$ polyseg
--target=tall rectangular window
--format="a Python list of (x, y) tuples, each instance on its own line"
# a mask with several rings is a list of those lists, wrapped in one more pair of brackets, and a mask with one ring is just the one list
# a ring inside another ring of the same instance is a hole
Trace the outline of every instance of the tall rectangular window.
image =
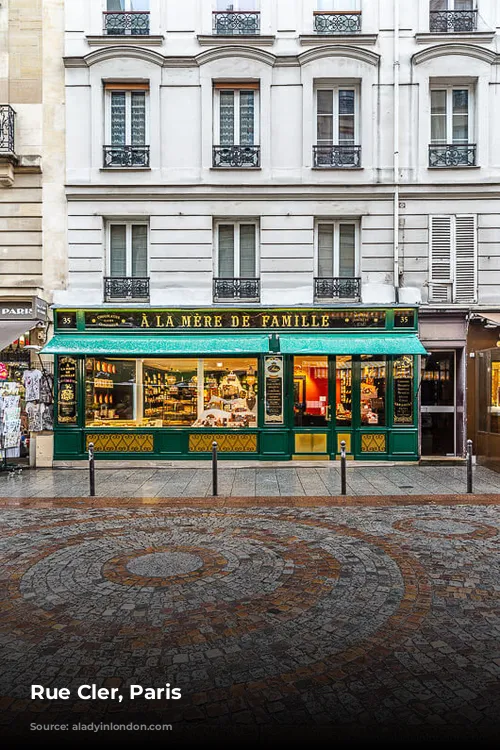
[(148, 104), (149, 84), (129, 84), (105, 83), (106, 109), (106, 134), (104, 150), (104, 166), (117, 166), (140, 167), (149, 166), (148, 123)]
[(213, 167), (237, 167), (244, 168), (260, 166), (259, 126), (259, 82), (253, 82), (231, 85), (214, 82), (214, 130)]
[(470, 115), (471, 95), (470, 89), (461, 87), (447, 88), (431, 89), (431, 142), (437, 144), (466, 144), (472, 141), (471, 134), (471, 119)]
[(358, 274), (356, 253), (357, 233), (357, 225), (353, 222), (320, 222), (317, 226), (317, 262), (318, 278), (354, 278)]
[(238, 278), (246, 278), (251, 279), (257, 277), (257, 223), (236, 222), (238, 223), (219, 223), (216, 228), (217, 246), (217, 262), (216, 275), (221, 279)]
[(148, 228), (146, 224), (119, 223), (110, 223), (109, 228), (109, 277), (123, 277), (144, 278), (148, 276)]
[(317, 145), (353, 145), (356, 140), (356, 90), (351, 88), (340, 88), (328, 89), (319, 88), (316, 96), (317, 134)]

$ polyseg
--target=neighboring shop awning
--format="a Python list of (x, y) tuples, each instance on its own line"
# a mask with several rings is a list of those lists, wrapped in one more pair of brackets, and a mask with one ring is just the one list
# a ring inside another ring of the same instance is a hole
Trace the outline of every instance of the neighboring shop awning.
[(0, 351), (9, 346), (21, 336), (36, 326), (39, 321), (37, 320), (13, 320), (11, 321), (1, 321), (0, 326)]
[(280, 352), (284, 354), (342, 355), (373, 354), (401, 355), (406, 354), (426, 354), (426, 351), (416, 335), (393, 334), (389, 335), (367, 334), (350, 335), (340, 334), (321, 334), (306, 335), (296, 334), (280, 334)]
[(82, 335), (55, 335), (43, 349), (43, 354), (82, 354), (108, 356), (184, 355), (213, 355), (269, 353), (269, 338), (267, 334), (259, 335), (182, 335), (168, 336), (158, 335), (154, 336), (138, 335)]

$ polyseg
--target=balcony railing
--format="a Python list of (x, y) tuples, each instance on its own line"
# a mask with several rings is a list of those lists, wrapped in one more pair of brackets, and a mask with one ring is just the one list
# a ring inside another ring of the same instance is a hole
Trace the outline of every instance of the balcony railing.
[(335, 168), (347, 168), (360, 167), (361, 163), (361, 146), (357, 145), (315, 145), (313, 148), (313, 159), (314, 167)]
[(472, 32), (477, 30), (477, 10), (470, 9), (468, 10), (446, 10), (430, 11), (429, 27), (431, 33), (449, 33)]
[(234, 145), (230, 146), (213, 146), (213, 167), (246, 168), (255, 168), (260, 166), (260, 146), (249, 145), (247, 146), (239, 146)]
[(344, 299), (359, 300), (361, 292), (361, 278), (345, 278), (314, 278), (314, 291), (315, 299)]
[(10, 105), (0, 105), (0, 154), (15, 154), (15, 112)]
[(137, 300), (148, 301), (150, 294), (150, 280), (146, 277), (106, 277), (104, 280), (104, 301), (107, 302), (119, 300)]
[(232, 300), (259, 301), (260, 297), (260, 279), (256, 278), (214, 278), (213, 283), (213, 291), (214, 301), (227, 300)]
[(346, 34), (356, 34), (361, 32), (361, 11), (339, 11), (335, 12), (321, 11), (316, 11), (314, 14), (314, 29), (316, 33), (325, 35)]
[(103, 13), (103, 31), (104, 35), (127, 35), (134, 36), (149, 35), (150, 31), (150, 15), (149, 11), (132, 11), (128, 12), (118, 11), (108, 11)]
[(476, 144), (440, 144), (442, 145), (431, 144), (429, 147), (429, 167), (464, 167), (476, 166)]
[(105, 145), (103, 148), (104, 162), (104, 167), (149, 167), (150, 147), (145, 145), (140, 146), (124, 145)]
[(221, 12), (213, 11), (213, 34), (220, 36), (247, 35), (251, 35), (255, 36), (260, 34), (260, 11), (229, 11)]

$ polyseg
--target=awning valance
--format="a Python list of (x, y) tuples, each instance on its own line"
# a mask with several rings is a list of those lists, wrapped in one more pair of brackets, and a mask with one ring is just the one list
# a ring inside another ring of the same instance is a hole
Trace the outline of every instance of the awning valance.
[(284, 354), (342, 355), (373, 354), (399, 355), (426, 354), (426, 351), (416, 335), (405, 334), (359, 334), (355, 335), (335, 334), (316, 334), (312, 335), (292, 334), (281, 334), (280, 339), (280, 351)]
[(9, 346), (23, 335), (36, 326), (40, 322), (37, 320), (18, 320), (14, 321), (0, 321), (0, 351)]
[(198, 335), (153, 336), (141, 335), (63, 335), (54, 336), (43, 349), (43, 354), (82, 354), (106, 356), (193, 355), (256, 354), (269, 352), (269, 338), (267, 334), (257, 335)]

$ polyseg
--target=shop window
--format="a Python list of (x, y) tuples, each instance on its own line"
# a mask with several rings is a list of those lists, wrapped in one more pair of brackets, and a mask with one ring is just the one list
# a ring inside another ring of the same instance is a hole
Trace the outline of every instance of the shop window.
[(328, 357), (294, 357), (294, 425), (301, 427), (325, 427), (330, 417), (329, 410)]
[(222, 83), (214, 83), (214, 133), (213, 167), (260, 167), (259, 125), (258, 110), (259, 104), (259, 82), (252, 83), (230, 85)]
[(257, 426), (257, 360), (253, 358), (181, 359), (157, 359), (131, 360), (92, 357), (86, 359), (86, 427), (119, 427), (225, 427), (244, 428)]
[(490, 415), (490, 432), (497, 434), (500, 434), (500, 353), (494, 352), (492, 354), (491, 369), (491, 386), (490, 405), (489, 409)]
[(352, 426), (352, 356), (336, 356), (336, 422), (337, 426), (346, 427)]
[(361, 380), (360, 387), (361, 421), (362, 425), (378, 427), (386, 425), (386, 381), (387, 375), (386, 356), (365, 355), (361, 355)]
[(107, 114), (106, 121), (106, 144), (104, 148), (104, 167), (149, 167), (148, 122), (148, 104), (149, 84), (127, 84), (105, 83), (106, 107)]

